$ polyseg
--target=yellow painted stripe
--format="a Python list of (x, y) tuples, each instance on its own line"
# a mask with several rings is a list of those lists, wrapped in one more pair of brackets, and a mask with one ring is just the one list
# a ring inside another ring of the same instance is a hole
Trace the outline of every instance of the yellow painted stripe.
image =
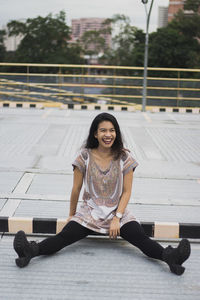
[[(39, 67), (46, 67), (65, 68), (74, 68), (93, 69), (116, 69), (122, 70), (120, 69), (129, 70), (144, 70), (144, 67), (134, 67), (124, 66), (104, 65), (85, 65), (65, 64), (49, 64), (29, 63), (10, 63), (2, 62), (1, 61), (0, 66), (21, 66), (32, 67), (30, 66)], [(148, 70), (157, 71), (171, 71), (190, 72), (200, 72), (200, 69), (196, 69), (178, 68), (164, 68), (152, 67), (148, 67)]]
[(144, 117), (147, 121), (147, 122), (151, 123), (152, 121), (152, 120), (148, 114), (144, 112), (142, 113)]

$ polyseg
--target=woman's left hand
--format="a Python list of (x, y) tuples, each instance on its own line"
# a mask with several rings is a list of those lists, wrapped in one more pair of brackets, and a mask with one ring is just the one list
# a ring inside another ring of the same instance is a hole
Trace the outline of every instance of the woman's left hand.
[(119, 234), (120, 236), (120, 219), (115, 216), (114, 216), (110, 224), (109, 235), (110, 238), (116, 239)]

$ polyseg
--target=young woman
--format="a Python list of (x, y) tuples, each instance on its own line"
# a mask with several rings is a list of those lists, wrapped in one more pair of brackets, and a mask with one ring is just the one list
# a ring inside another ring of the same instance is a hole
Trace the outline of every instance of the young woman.
[[(71, 192), (69, 216), (66, 225), (60, 233), (52, 237), (46, 239), (39, 243), (33, 242), (28, 242), (23, 231), (19, 231), (16, 235), (14, 241), (14, 248), (19, 257), (15, 260), (18, 267), (25, 267), (33, 257), (41, 255), (47, 255), (52, 254), (94, 232), (109, 235), (111, 239), (116, 239), (118, 235), (140, 249), (143, 253), (152, 258), (161, 260), (165, 262), (169, 265), (171, 272), (181, 276), (185, 269), (181, 264), (190, 256), (190, 245), (187, 239), (182, 239), (177, 248), (168, 247), (164, 249), (161, 245), (147, 236), (141, 226), (127, 209), (127, 205), (131, 195), (133, 173), (138, 164), (128, 149), (124, 149), (120, 129), (116, 118), (110, 114), (106, 113), (101, 113), (95, 117), (91, 125), (88, 137), (84, 146), (73, 163), (74, 171), (73, 187)], [(85, 186), (83, 197), (83, 203), (77, 211), (77, 205), (83, 181)]]

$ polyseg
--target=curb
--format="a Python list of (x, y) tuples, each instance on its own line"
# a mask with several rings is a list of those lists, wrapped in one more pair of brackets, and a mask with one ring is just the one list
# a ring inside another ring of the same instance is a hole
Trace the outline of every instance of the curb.
[[(9, 233), (13, 234), (22, 229), (26, 234), (57, 234), (62, 230), (66, 223), (66, 219), (48, 218), (31, 218), (9, 217), (0, 217), (0, 233)], [(146, 234), (151, 237), (158, 238), (187, 238), (200, 239), (200, 223), (185, 223), (163, 222), (140, 222)], [(96, 235), (102, 235), (97, 233)]]
[[(115, 111), (128, 111), (130, 112), (141, 111), (141, 105), (133, 106), (134, 105), (127, 106), (129, 105), (118, 105), (96, 104), (63, 104), (58, 102), (52, 103), (44, 103), (30, 102), (32, 103), (26, 102), (6, 102), (2, 101), (4, 102), (0, 102), (0, 108), (9, 108), (7, 107), (14, 108), (29, 108), (44, 109), (45, 107), (52, 108), (68, 109), (79, 110), (94, 110)], [(190, 113), (199, 114), (200, 112), (200, 108), (183, 107), (177, 108), (179, 107), (172, 107), (146, 106), (146, 110), (152, 112), (156, 113), (157, 112), (165, 112), (170, 113), (174, 112), (179, 113)]]

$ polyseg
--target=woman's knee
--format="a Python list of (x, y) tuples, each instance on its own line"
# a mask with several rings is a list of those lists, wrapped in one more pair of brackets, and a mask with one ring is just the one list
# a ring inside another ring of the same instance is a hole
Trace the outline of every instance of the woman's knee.
[(80, 239), (88, 235), (90, 231), (89, 229), (85, 227), (74, 221), (70, 221), (70, 222), (65, 225), (65, 226), (59, 234), (62, 238), (70, 240), (73, 240)]
[(140, 240), (146, 238), (147, 236), (144, 230), (140, 224), (136, 221), (132, 221), (123, 225), (120, 230), (120, 234), (123, 238), (127, 239), (131, 239)]

